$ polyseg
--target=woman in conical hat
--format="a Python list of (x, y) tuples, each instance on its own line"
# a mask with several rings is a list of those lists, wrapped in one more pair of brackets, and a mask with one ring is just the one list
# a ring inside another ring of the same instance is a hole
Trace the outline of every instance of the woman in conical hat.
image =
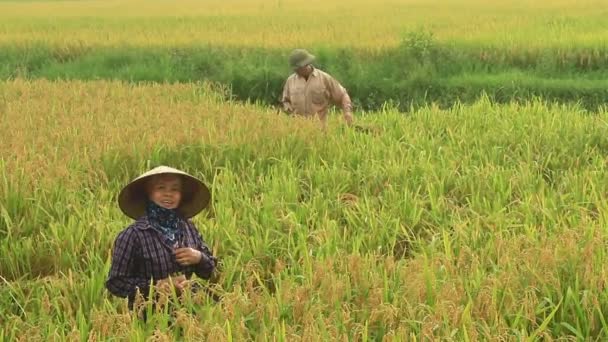
[(114, 243), (111, 266), (105, 287), (113, 294), (119, 297), (128, 298), (129, 308), (133, 309), (134, 298), (138, 292), (146, 299), (152, 285), (158, 290), (167, 291), (173, 287), (178, 294), (182, 292), (193, 273), (204, 279), (209, 279), (216, 266), (216, 259), (193, 223), (190, 219), (206, 208), (210, 201), (210, 191), (200, 180), (182, 171), (166, 166), (160, 166), (142, 174), (123, 188), (119, 195), (118, 201), (120, 209), (136, 221), (119, 233)]

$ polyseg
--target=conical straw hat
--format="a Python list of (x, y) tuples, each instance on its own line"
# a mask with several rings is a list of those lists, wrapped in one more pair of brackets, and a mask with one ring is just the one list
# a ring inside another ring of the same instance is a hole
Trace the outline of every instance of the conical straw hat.
[(153, 176), (163, 174), (173, 174), (181, 177), (183, 182), (182, 187), (182, 196), (179, 207), (177, 209), (181, 216), (186, 219), (190, 218), (196, 215), (206, 208), (210, 201), (211, 195), (209, 189), (203, 182), (187, 173), (177, 169), (166, 166), (159, 166), (139, 176), (124, 187), (119, 194), (118, 201), (120, 209), (128, 216), (134, 219), (137, 219), (145, 214), (146, 203), (148, 198), (146, 191), (146, 182)]

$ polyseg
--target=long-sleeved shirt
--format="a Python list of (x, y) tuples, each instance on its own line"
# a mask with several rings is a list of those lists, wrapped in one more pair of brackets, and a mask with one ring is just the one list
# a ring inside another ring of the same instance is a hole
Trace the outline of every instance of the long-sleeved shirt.
[(344, 113), (345, 119), (352, 117), (352, 107), (351, 100), (345, 88), (332, 76), (321, 70), (315, 68), (307, 79), (295, 73), (288, 77), (285, 83), (282, 94), (281, 101), (285, 110), (290, 113), (306, 116), (318, 115), (320, 119), (325, 123), (329, 106), (332, 102), (342, 108)]
[(177, 261), (173, 252), (173, 247), (165, 243), (160, 233), (151, 227), (145, 215), (118, 234), (113, 246), (112, 261), (108, 277), (106, 281), (106, 287), (109, 292), (119, 297), (128, 298), (130, 308), (132, 308), (137, 289), (145, 299), (151, 286), (158, 281), (178, 273), (182, 273), (189, 279), (193, 273), (204, 279), (209, 279), (216, 266), (217, 260), (214, 256), (191, 220), (187, 220), (179, 229), (184, 229), (180, 243), (180, 247), (190, 247), (203, 252), (200, 262), (195, 265), (181, 266)]

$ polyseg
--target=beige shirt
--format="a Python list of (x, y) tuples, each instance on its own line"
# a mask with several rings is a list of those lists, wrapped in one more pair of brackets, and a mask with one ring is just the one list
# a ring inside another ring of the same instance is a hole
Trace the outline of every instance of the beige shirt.
[(285, 110), (290, 113), (306, 116), (318, 115), (321, 120), (326, 121), (328, 109), (332, 102), (342, 108), (344, 112), (345, 119), (352, 118), (352, 107), (351, 100), (346, 90), (340, 83), (327, 73), (315, 68), (307, 80), (296, 73), (292, 74), (287, 80), (284, 86), (281, 101)]

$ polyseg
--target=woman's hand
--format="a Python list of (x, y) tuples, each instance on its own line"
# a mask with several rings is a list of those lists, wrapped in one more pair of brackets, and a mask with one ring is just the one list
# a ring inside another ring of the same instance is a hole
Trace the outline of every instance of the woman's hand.
[(178, 248), (173, 251), (175, 255), (178, 263), (183, 266), (189, 266), (198, 264), (203, 256), (201, 251), (191, 248), (187, 247), (185, 248)]
[(157, 291), (168, 294), (172, 292), (172, 288), (175, 288), (177, 293), (180, 294), (188, 283), (188, 281), (184, 275), (179, 276), (174, 278), (170, 277), (159, 280), (156, 284)]

